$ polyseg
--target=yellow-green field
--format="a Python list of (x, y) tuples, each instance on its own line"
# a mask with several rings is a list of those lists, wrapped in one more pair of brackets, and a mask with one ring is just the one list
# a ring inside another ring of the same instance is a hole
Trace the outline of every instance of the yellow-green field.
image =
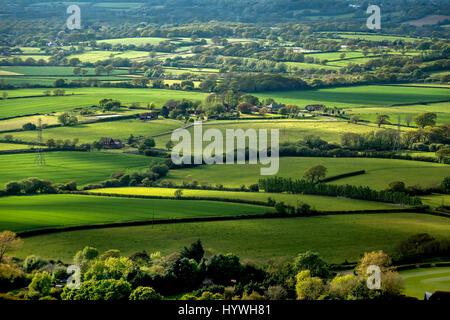
[(266, 202), (269, 197), (277, 201), (282, 201), (288, 205), (295, 206), (302, 202), (309, 204), (311, 207), (321, 211), (334, 211), (341, 210), (345, 211), (360, 210), (395, 209), (396, 207), (388, 204), (366, 201), (332, 197), (306, 195), (284, 194), (257, 192), (238, 192), (228, 191), (206, 190), (185, 189), (163, 188), (139, 187), (125, 187), (121, 188), (107, 188), (90, 190), (90, 192), (95, 193), (154, 196), (173, 197), (176, 190), (182, 190), (182, 197), (222, 198), (227, 199), (236, 199), (241, 200)]

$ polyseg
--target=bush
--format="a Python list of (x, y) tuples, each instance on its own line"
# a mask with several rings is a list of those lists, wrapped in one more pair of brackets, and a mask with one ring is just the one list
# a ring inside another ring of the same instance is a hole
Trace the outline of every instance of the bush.
[(139, 286), (132, 292), (129, 298), (129, 300), (162, 300), (162, 296), (157, 293), (153, 288), (149, 287), (145, 287)]
[(295, 259), (293, 264), (293, 268), (296, 273), (301, 272), (299, 271), (309, 270), (311, 276), (317, 276), (323, 278), (329, 276), (329, 270), (326, 262), (321, 259), (318, 253), (309, 251), (299, 254)]
[(25, 273), (16, 265), (12, 263), (0, 263), (0, 287), (3, 290), (1, 291), (12, 290), (25, 287), (27, 284), (27, 279)]
[(158, 175), (158, 179), (159, 178), (166, 176), (169, 170), (169, 168), (164, 164), (159, 164), (152, 166), (150, 169), (152, 172)]
[(214, 282), (214, 283), (226, 285), (230, 284), (232, 279), (237, 280), (241, 277), (242, 267), (238, 257), (233, 254), (228, 254), (224, 255), (220, 254), (212, 257), (207, 267), (207, 274)]
[(257, 184), (253, 184), (249, 186), (249, 191), (252, 192), (259, 192), (259, 185)]
[(128, 300), (132, 289), (130, 284), (124, 280), (120, 280), (108, 279), (109, 280), (91, 281), (85, 281), (81, 283), (80, 289), (75, 289), (71, 290), (65, 287), (60, 297), (64, 300), (104, 300), (108, 301), (115, 300)]
[(38, 256), (34, 255), (30, 255), (25, 258), (23, 265), (24, 270), (28, 273), (33, 272), (31, 271), (35, 270), (42, 268), (44, 265), (48, 264), (48, 261)]
[(412, 144), (412, 148), (413, 150), (422, 151), (429, 151), (429, 149), (428, 145), (427, 145), (423, 143), (414, 143)]
[(10, 181), (12, 182), (8, 182), (5, 187), (5, 190), (7, 194), (14, 195), (19, 194), (21, 190), (21, 187), (19, 183), (14, 181)]
[(287, 208), (285, 204), (283, 203), (285, 202), (277, 202), (274, 207), (275, 207), (276, 212), (279, 214), (284, 214), (288, 211), (286, 211)]
[(22, 126), (23, 130), (34, 130), (36, 129), (36, 125), (35, 125), (32, 123), (27, 123)]
[(52, 278), (49, 273), (45, 272), (41, 272), (43, 273), (37, 273), (34, 275), (32, 280), (29, 286), (29, 289), (31, 293), (38, 293), (43, 296), (46, 296), (50, 294), (51, 286), (52, 282)]
[(388, 190), (395, 192), (404, 192), (406, 190), (405, 187), (405, 183), (401, 181), (396, 181), (389, 183), (389, 186)]
[(309, 270), (304, 270), (296, 275), (296, 291), (298, 299), (303, 300), (317, 300), (325, 291), (325, 286), (320, 278), (316, 277), (312, 277)]
[(89, 263), (93, 260), (98, 257), (98, 250), (95, 248), (86, 246), (84, 249), (79, 251), (75, 254), (74, 259), (75, 264), (79, 266), (82, 272), (86, 272), (89, 266)]

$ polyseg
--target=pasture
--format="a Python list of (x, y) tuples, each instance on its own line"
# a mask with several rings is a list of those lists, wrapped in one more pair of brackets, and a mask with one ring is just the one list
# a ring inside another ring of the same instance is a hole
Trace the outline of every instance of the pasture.
[(67, 232), (25, 238), (23, 247), (12, 254), (23, 258), (31, 254), (54, 259), (61, 259), (70, 264), (75, 253), (86, 246), (93, 246), (102, 251), (110, 249), (119, 249), (124, 256), (128, 256), (137, 251), (155, 252), (160, 251), (164, 256), (179, 250), (200, 238), (207, 254), (232, 252), (239, 255), (241, 259), (263, 263), (270, 259), (292, 258), (298, 254), (310, 250), (318, 252), (328, 263), (341, 263), (345, 260), (357, 261), (365, 251), (381, 250), (390, 253), (398, 243), (414, 234), (426, 232), (437, 238), (447, 237), (450, 232), (450, 219), (423, 214), (391, 213), (389, 214), (365, 214), (322, 216), (303, 218), (258, 219), (252, 220), (188, 223), (103, 229)]
[[(180, 189), (182, 192), (182, 197), (222, 198), (227, 199), (236, 199), (241, 200), (266, 202), (269, 197), (277, 202), (282, 201), (286, 204), (293, 206), (297, 206), (301, 202), (309, 204), (312, 208), (323, 211), (352, 210), (366, 210), (389, 209), (395, 209), (396, 207), (387, 204), (375, 202), (332, 197), (308, 195), (282, 194), (258, 192), (238, 192), (226, 191), (208, 190)], [(122, 188), (112, 188), (96, 189), (90, 190), (90, 192), (127, 195), (161, 196), (168, 197), (175, 197), (174, 192), (179, 189), (169, 188), (133, 187), (124, 187)]]
[(79, 186), (91, 183), (96, 183), (102, 180), (109, 179), (112, 172), (131, 170), (140, 170), (146, 168), (152, 160), (159, 159), (150, 157), (135, 155), (114, 153), (98, 152), (49, 152), (45, 154), (46, 166), (38, 167), (34, 165), (35, 154), (5, 155), (0, 155), (0, 189), (8, 182), (31, 177), (36, 177), (49, 180), (54, 183), (61, 182), (67, 182), (75, 180)]
[(405, 284), (405, 293), (406, 295), (415, 297), (420, 299), (424, 299), (425, 292), (433, 293), (438, 290), (443, 291), (450, 291), (450, 267), (433, 267), (429, 268), (421, 268), (409, 270), (402, 271), (398, 272), (403, 279)]
[(219, 202), (160, 199), (136, 199), (73, 195), (37, 195), (33, 196), (13, 196), (0, 198), (0, 230), (11, 230), (16, 232), (49, 228), (53, 228), (132, 221), (202, 217), (259, 214), (272, 211), (272, 208), (243, 204)]
[(29, 146), (25, 144), (21, 144), (5, 143), (0, 143), (0, 151), (11, 150), (15, 150), (28, 149), (29, 147)]
[(292, 104), (296, 104), (303, 107), (309, 104), (323, 104), (329, 107), (334, 107), (350, 108), (366, 106), (386, 106), (401, 103), (412, 103), (438, 101), (449, 99), (449, 91), (444, 88), (426, 88), (371, 85), (373, 86), (360, 86), (298, 91), (272, 92), (257, 94), (260, 99), (270, 97), (274, 99), (279, 103)]
[[(399, 106), (381, 107), (373, 107), (346, 109), (345, 110), (347, 114), (356, 114), (360, 115), (360, 119), (375, 122), (376, 118), (378, 114), (386, 114), (390, 116), (390, 123), (397, 124), (398, 120), (398, 116), (400, 116), (400, 123), (406, 126), (406, 117), (410, 116), (413, 118), (419, 114), (427, 112), (431, 112), (436, 113), (437, 117), (436, 122), (437, 125), (450, 123), (450, 102), (441, 103), (423, 104)], [(410, 125), (414, 125), (413, 120)], [(450, 91), (449, 96), (450, 98)]]
[[(389, 159), (357, 158), (330, 158), (308, 157), (280, 157), (278, 176), (297, 178), (301, 178), (305, 170), (314, 165), (321, 164), (328, 168), (327, 177), (360, 170), (366, 170), (366, 174), (340, 179), (329, 183), (332, 184), (347, 184), (367, 186), (380, 190), (387, 188), (389, 183), (395, 181), (403, 181), (407, 185), (416, 185), (427, 186), (440, 183), (444, 177), (450, 175), (450, 166), (442, 164), (416, 161)], [(238, 187), (257, 183), (259, 179), (265, 177), (260, 175), (260, 164), (217, 164), (215, 165), (203, 165), (195, 168), (171, 170), (166, 179), (180, 185), (185, 181), (197, 180), (200, 184), (205, 183), (214, 184), (219, 182), (228, 187)]]
[[(0, 101), (0, 118), (39, 113), (46, 113), (70, 110), (76, 108), (85, 107), (98, 104), (99, 100), (107, 98), (120, 100), (125, 105), (134, 102), (139, 102), (145, 104), (152, 102), (160, 106), (170, 99), (179, 100), (183, 99), (202, 100), (206, 97), (206, 93), (194, 92), (188, 92), (160, 89), (134, 89), (112, 88), (72, 88), (66, 90), (66, 96), (56, 96), (36, 97), (20, 99), (9, 99)], [(38, 95), (42, 95), (45, 89), (26, 89), (23, 96)], [(9, 90), (15, 92), (17, 97), (21, 90)]]
[[(155, 120), (151, 121), (131, 120), (120, 120), (118, 121), (104, 122), (83, 124), (67, 127), (56, 127), (43, 130), (42, 136), (45, 142), (48, 139), (69, 139), (78, 138), (80, 143), (91, 143), (98, 140), (102, 137), (110, 137), (125, 140), (132, 134), (136, 137), (141, 136), (151, 136), (162, 133), (171, 131), (182, 126), (182, 123), (172, 120)], [(13, 134), (14, 138), (19, 138), (25, 141), (36, 141), (36, 132), (32, 131), (14, 132)]]
[[(288, 121), (284, 120), (241, 120), (237, 121), (215, 121), (210, 123), (206, 123), (202, 126), (204, 131), (210, 128), (219, 129), (222, 133), (225, 140), (225, 134), (227, 129), (240, 129), (245, 130), (252, 129), (259, 130), (264, 129), (268, 130), (268, 135), (270, 136), (271, 129), (279, 129), (279, 142), (296, 142), (309, 135), (316, 135), (328, 142), (339, 143), (342, 135), (348, 132), (357, 133), (366, 133), (374, 131), (383, 130), (379, 128), (374, 124), (355, 124), (344, 121), (316, 120), (292, 120)], [(155, 138), (157, 146), (163, 148), (172, 135), (165, 135)], [(187, 129), (193, 134), (193, 127)], [(405, 130), (411, 130), (408, 128), (401, 128)], [(382, 126), (385, 127), (392, 127), (390, 126)]]
[[(0, 130), (7, 130), (22, 129), (23, 125), (27, 123), (33, 123), (37, 125), (38, 124), (38, 120), (41, 119), (43, 127), (45, 125), (52, 125), (57, 124), (59, 123), (57, 117), (58, 116), (42, 115), (38, 115), (36, 116), (21, 117), (10, 119), (4, 120), (0, 120)], [(9, 134), (14, 135), (14, 133), (6, 133), (3, 135)]]

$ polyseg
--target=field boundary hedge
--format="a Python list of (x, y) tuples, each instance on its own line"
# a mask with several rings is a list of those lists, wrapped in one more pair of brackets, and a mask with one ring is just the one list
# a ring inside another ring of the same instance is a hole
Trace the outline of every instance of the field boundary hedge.
[(364, 174), (367, 172), (364, 170), (360, 170), (358, 171), (357, 171), (341, 174), (333, 176), (320, 180), (320, 182), (324, 183), (337, 180), (348, 177), (360, 175)]

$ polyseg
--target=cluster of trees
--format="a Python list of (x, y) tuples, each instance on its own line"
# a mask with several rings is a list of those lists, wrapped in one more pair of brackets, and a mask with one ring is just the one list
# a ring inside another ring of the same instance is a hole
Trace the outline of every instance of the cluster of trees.
[(91, 189), (102, 188), (118, 187), (123, 186), (153, 186), (154, 182), (155, 181), (162, 178), (166, 176), (170, 168), (165, 164), (158, 161), (152, 161), (149, 166), (149, 168), (140, 172), (133, 172), (129, 173), (121, 172), (115, 172), (111, 174), (111, 178), (107, 180), (101, 182), (97, 184), (90, 184), (83, 187), (83, 190), (87, 190)]
[(43, 194), (56, 193), (60, 191), (72, 191), (77, 189), (77, 185), (75, 181), (71, 181), (67, 183), (56, 183), (54, 184), (47, 180), (34, 177), (29, 178), (18, 181), (11, 181), (5, 184), (5, 188), (2, 193), (5, 195), (33, 194)]
[(414, 235), (403, 241), (396, 247), (393, 256), (394, 261), (397, 263), (409, 263), (426, 259), (434, 258), (439, 257), (446, 257), (450, 256), (450, 243), (449, 239), (436, 239), (430, 235), (426, 233), (420, 233)]
[(58, 122), (64, 126), (70, 126), (77, 125), (78, 123), (78, 118), (74, 115), (68, 114), (70, 113), (65, 112), (58, 116)]
[[(262, 266), (258, 266), (250, 262), (242, 263), (238, 256), (231, 254), (206, 254), (200, 239), (178, 252), (163, 257), (159, 251), (149, 254), (145, 251), (136, 252), (128, 257), (122, 256), (119, 250), (108, 250), (102, 253), (92, 247), (86, 247), (75, 254), (73, 263), (79, 267), (79, 273), (69, 274), (67, 266), (61, 262), (49, 261), (34, 254), (22, 260), (3, 256), (8, 251), (20, 247), (22, 240), (10, 231), (5, 231), (0, 234), (0, 282), (3, 288), (11, 292), (3, 297), (36, 300), (161, 300), (165, 296), (182, 295), (180, 300), (273, 300), (290, 299), (313, 300), (346, 300), (391, 299), (402, 295), (404, 287), (401, 279), (391, 264), (391, 258), (382, 251), (366, 253), (360, 261), (352, 274), (345, 276), (337, 276), (326, 262), (317, 253), (309, 251), (300, 254), (293, 259), (281, 262), (273, 260)], [(367, 286), (367, 269), (370, 264), (381, 267), (381, 289), (370, 290)], [(15, 290), (27, 286), (28, 290)], [(74, 282), (68, 283), (69, 275)]]
[(307, 194), (346, 197), (356, 199), (394, 203), (417, 206), (422, 204), (420, 198), (410, 196), (403, 192), (397, 192), (388, 190), (380, 191), (373, 190), (369, 187), (365, 186), (339, 185), (334, 185), (314, 182), (301, 179), (296, 179), (279, 177), (263, 178), (259, 180), (259, 187), (266, 192), (282, 193), (283, 192), (298, 194), (302, 193)]
[[(66, 149), (67, 150), (71, 149), (75, 149), (79, 141), (78, 137), (73, 139), (74, 140), (66, 139), (65, 140), (59, 139), (55, 139), (51, 138), (46, 141), (46, 146), (50, 148)], [(83, 144), (79, 146), (80, 148), (86, 150), (90, 150), (90, 145), (84, 144)]]

